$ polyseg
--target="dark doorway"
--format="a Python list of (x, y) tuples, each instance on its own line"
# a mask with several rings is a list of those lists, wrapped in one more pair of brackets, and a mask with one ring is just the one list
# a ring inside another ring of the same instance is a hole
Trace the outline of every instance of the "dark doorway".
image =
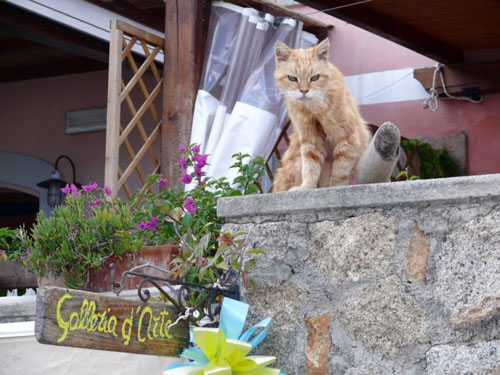
[(39, 208), (39, 198), (27, 193), (12, 189), (4, 188), (0, 188), (0, 227), (7, 227), (15, 229), (23, 225), (27, 230), (31, 227), (35, 221)]

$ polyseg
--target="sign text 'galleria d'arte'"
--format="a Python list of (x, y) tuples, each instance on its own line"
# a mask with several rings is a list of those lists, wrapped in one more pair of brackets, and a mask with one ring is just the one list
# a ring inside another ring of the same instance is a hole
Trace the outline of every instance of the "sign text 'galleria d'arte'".
[(106, 297), (99, 294), (53, 287), (40, 289), (37, 298), (37, 313), (35, 327), (36, 338), (41, 343), (98, 349), (168, 356), (178, 356), (181, 350), (188, 345), (189, 339), (188, 323), (181, 321), (171, 327), (172, 321), (176, 320), (178, 312), (173, 306), (160, 303), (147, 303), (115, 297)]

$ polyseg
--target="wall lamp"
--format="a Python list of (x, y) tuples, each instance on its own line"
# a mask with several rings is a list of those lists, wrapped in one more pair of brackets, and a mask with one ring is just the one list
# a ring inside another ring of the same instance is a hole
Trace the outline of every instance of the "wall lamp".
[(72, 167), (73, 177), (72, 181), (79, 189), (82, 185), (75, 182), (76, 178), (74, 163), (68, 156), (64, 155), (60, 155), (56, 160), (53, 172), (52, 171), (50, 179), (37, 183), (37, 187), (38, 186), (42, 188), (48, 189), (47, 201), (48, 205), (52, 208), (57, 205), (61, 205), (64, 201), (64, 197), (61, 188), (65, 186), (68, 183), (62, 179), (61, 174), (58, 169), (58, 164), (61, 159), (65, 159), (68, 160)]

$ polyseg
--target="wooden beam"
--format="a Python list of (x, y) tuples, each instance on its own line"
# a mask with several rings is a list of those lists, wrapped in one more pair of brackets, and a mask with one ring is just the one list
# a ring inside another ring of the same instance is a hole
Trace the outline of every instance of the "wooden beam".
[(104, 296), (100, 294), (54, 287), (40, 288), (37, 294), (35, 326), (35, 336), (40, 343), (56, 345), (165, 356), (173, 356), (178, 357), (183, 348), (187, 348), (189, 341), (189, 328), (187, 321), (180, 321), (174, 326), (170, 325), (176, 321), (179, 312), (175, 306), (164, 303), (148, 303), (116, 297)]
[[(269, 13), (275, 16), (295, 18), (301, 14), (290, 9), (278, 4), (272, 3), (268, 0), (246, 0), (246, 3), (258, 10), (265, 13)], [(307, 16), (300, 16), (300, 20), (304, 23), (304, 30), (311, 32), (317, 36), (320, 40), (328, 36), (328, 30), (334, 29), (334, 25), (327, 24)], [(225, 0), (228, 2), (241, 6), (242, 6), (241, 0)]]
[(123, 31), (117, 28), (116, 20), (111, 20), (111, 37), (109, 46), (110, 56), (108, 78), (108, 103), (107, 108), (106, 131), (105, 168), (105, 185), (111, 188), (113, 196), (117, 196), (118, 190), (119, 149), (120, 147), (120, 119), (121, 113), (120, 98), (121, 88), (122, 58), (121, 60)]
[[(495, 62), (477, 63), (455, 65), (445, 66), (441, 68), (444, 77), (447, 90), (451, 95), (463, 95), (469, 93), (473, 93), (477, 89), (478, 93), (484, 94), (500, 92), (500, 61)], [(414, 78), (418, 80), (426, 90), (432, 89), (432, 84), (435, 67), (426, 67), (414, 70)], [(436, 81), (436, 88), (440, 94), (443, 94), (443, 86), (438, 74)]]
[(2, 31), (14, 36), (29, 40), (95, 60), (108, 63), (108, 45), (107, 43), (70, 28), (23, 10), (19, 8), (0, 1), (0, 20)]
[(181, 174), (177, 164), (179, 157), (178, 147), (179, 143), (189, 144), (193, 110), (202, 68), (206, 35), (206, 28), (208, 24), (208, 15), (210, 8), (210, 2), (206, 0), (165, 0), (165, 50), (163, 104), (163, 117), (161, 133), (162, 140), (161, 145), (161, 172), (173, 185), (182, 186), (179, 179)]
[(34, 274), (27, 271), (25, 267), (19, 262), (15, 261), (0, 261), (0, 289), (34, 288), (38, 286), (38, 283)]
[[(325, 12), (326, 13), (357, 26), (429, 57), (440, 62), (449, 64), (454, 63), (462, 63), (464, 59), (463, 53), (464, 52), (452, 46), (439, 41), (435, 36), (429, 35), (408, 25), (397, 19), (386, 16), (370, 8), (371, 3), (366, 4), (362, 4)], [(347, 0), (299, 0), (303, 4), (309, 6), (315, 9), (321, 10), (348, 4)]]

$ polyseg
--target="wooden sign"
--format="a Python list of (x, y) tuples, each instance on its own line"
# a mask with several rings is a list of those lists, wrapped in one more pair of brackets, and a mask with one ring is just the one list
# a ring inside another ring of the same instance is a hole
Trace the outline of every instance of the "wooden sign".
[(180, 321), (174, 326), (169, 328), (170, 324), (176, 320), (178, 313), (174, 306), (161, 303), (149, 303), (117, 297), (104, 296), (99, 294), (56, 287), (40, 288), (37, 295), (35, 331), (36, 338), (40, 343), (125, 352), (178, 357), (183, 348), (188, 347), (189, 337), (189, 329), (187, 321)]

